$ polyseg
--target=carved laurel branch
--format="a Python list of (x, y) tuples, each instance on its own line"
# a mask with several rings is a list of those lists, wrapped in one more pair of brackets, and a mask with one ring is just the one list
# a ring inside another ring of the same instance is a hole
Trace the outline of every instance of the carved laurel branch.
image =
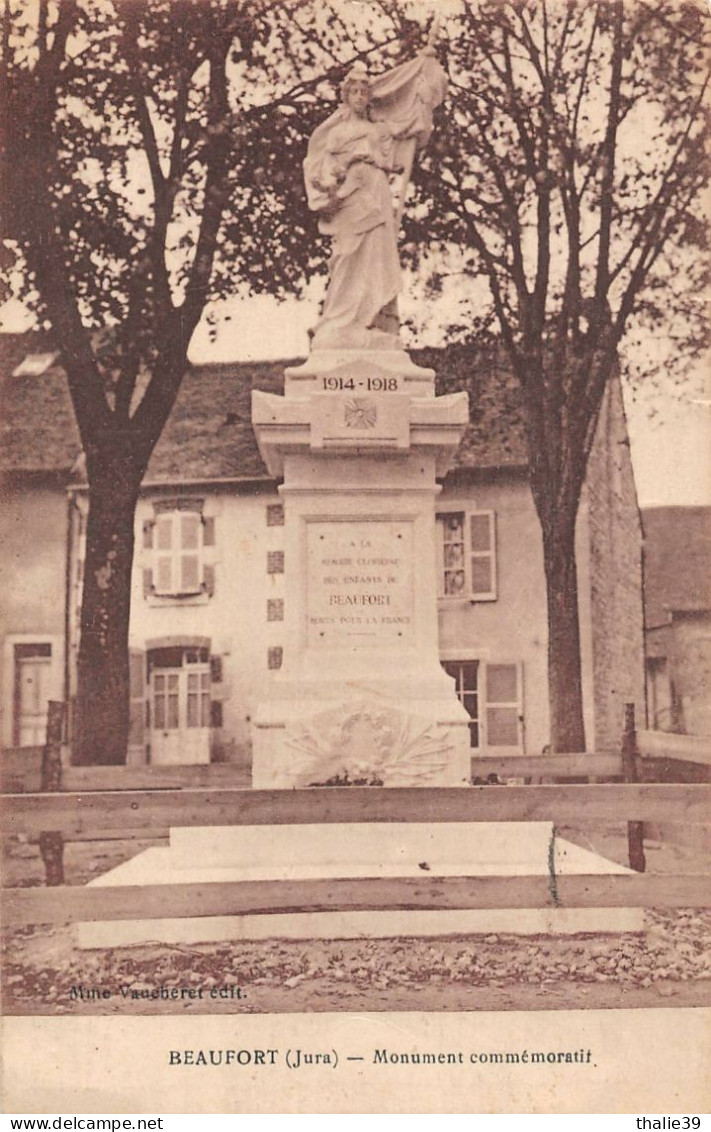
[(294, 786), (305, 786), (338, 776), (356, 779), (380, 780), (386, 786), (422, 785), (440, 780), (442, 772), (454, 756), (454, 748), (449, 733), (428, 719), (365, 701), (349, 701), (296, 723), (286, 730), (285, 740)]

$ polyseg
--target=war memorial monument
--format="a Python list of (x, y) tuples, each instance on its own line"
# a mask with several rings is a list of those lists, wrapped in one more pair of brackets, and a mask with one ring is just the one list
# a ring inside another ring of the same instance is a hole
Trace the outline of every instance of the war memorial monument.
[(392, 785), (456, 785), (470, 781), (468, 718), (438, 660), (435, 522), (436, 479), (446, 474), (469, 417), (466, 393), (434, 396), (434, 372), (414, 365), (400, 343), (397, 310), (401, 274), (396, 240), (401, 208), (394, 206), (390, 179), (399, 180), (401, 202), (416, 149), (424, 147), (432, 129), (432, 113), (445, 96), (445, 76), (430, 47), (415, 59), (372, 81), (362, 67), (355, 67), (343, 81), (342, 104), (311, 136), (305, 166), (306, 192), (322, 231), (333, 238), (329, 285), (308, 361), (285, 372), (285, 397), (254, 392), (252, 422), (267, 470), (281, 480), (287, 520), (286, 662), (274, 701), (261, 705), (254, 726), (253, 783), (255, 787), (302, 786), (344, 777)]
[[(344, 78), (341, 104), (312, 134), (304, 167), (305, 191), (321, 231), (332, 239), (328, 289), (306, 362), (285, 371), (284, 396), (254, 391), (251, 418), (262, 458), (284, 497), (286, 582), (284, 666), (253, 720), (253, 787), (257, 790), (367, 786), (472, 789), (468, 715), (439, 661), (435, 500), (468, 421), (467, 394), (434, 395), (434, 372), (414, 365), (400, 342), (397, 308), (401, 279), (397, 237), (411, 165), (433, 131), (433, 113), (446, 96), (446, 78), (431, 45), (416, 58), (373, 77), (358, 65)], [(165, 884), (242, 880), (416, 876), (424, 866), (431, 875), (466, 877), (624, 872), (623, 867), (554, 836), (550, 822), (370, 823), (343, 824), (172, 828), (169, 848), (151, 848), (92, 883), (104, 885)], [(96, 947), (160, 940), (177, 943), (242, 938), (323, 938), (505, 931), (526, 933), (641, 929), (639, 909), (394, 910), (187, 917), (183, 918), (77, 924), (79, 946)]]

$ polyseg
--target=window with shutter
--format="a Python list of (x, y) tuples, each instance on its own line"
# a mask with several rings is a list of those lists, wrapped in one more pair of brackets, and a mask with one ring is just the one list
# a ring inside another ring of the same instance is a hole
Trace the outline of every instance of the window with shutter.
[(497, 596), (496, 543), (495, 534), (495, 512), (488, 510), (471, 512), (457, 511), (439, 513), (437, 519), (439, 536), (438, 541), (440, 565), (439, 572), (439, 592), (441, 598), (462, 598), (475, 601), (494, 601)]
[(144, 568), (144, 594), (162, 597), (182, 597), (203, 594), (211, 595), (214, 591), (214, 564), (205, 561), (204, 549), (215, 546), (215, 520), (211, 517), (203, 518), (199, 508), (176, 503), (173, 510), (159, 509), (154, 520), (143, 523), (143, 547), (153, 552), (150, 558), (152, 565)]
[(442, 661), (442, 666), (447, 673), (454, 678), (456, 694), (470, 717), (470, 744), (473, 749), (489, 750), (493, 753), (522, 753), (522, 683), (521, 666), (516, 663), (495, 663), (472, 659)]

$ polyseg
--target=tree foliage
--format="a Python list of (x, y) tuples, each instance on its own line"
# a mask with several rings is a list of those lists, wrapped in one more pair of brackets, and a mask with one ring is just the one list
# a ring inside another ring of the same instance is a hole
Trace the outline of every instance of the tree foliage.
[(320, 111), (314, 92), (323, 81), (342, 79), (345, 64), (373, 46), (366, 32), (351, 43), (338, 13), (290, 0), (275, 6), (264, 0), (60, 0), (3, 0), (1, 96), (6, 111), (2, 155), (4, 261), (12, 285), (50, 326), (61, 352), (86, 460), (90, 500), (82, 603), (74, 752), (77, 762), (121, 762), (125, 757), (128, 714), (128, 626), (135, 504), (148, 461), (180, 389), (191, 339), (209, 301), (242, 286), (279, 293), (297, 286), (316, 264), (297, 170), (308, 133)]
[[(633, 317), (650, 327), (669, 326), (669, 307), (681, 313), (687, 304), (677, 289), (682, 281), (698, 297), (703, 263), (688, 253), (705, 241), (698, 203), (705, 176), (703, 104), (708, 82), (708, 56), (703, 49), (703, 13), (693, 4), (567, 2), (555, 5), (533, 0), (529, 3), (489, 4), (463, 10), (463, 50), (453, 62), (462, 96), (446, 164), (447, 201), (475, 264), (488, 283), (496, 323), (521, 388), (530, 457), (530, 482), (542, 528), (548, 599), (551, 736), (554, 749), (584, 749), (575, 556), (576, 517), (604, 392), (617, 367), (620, 345)], [(697, 307), (682, 320), (687, 340), (698, 345)]]
[[(620, 0), (516, 0), (509, 2), (464, 3), (448, 28), (451, 110), (435, 156), (421, 165), (417, 175), (420, 208), (410, 214), (409, 237), (473, 283), (479, 310), (460, 321), (459, 332), (479, 345), (492, 335), (500, 338), (520, 386), (530, 457), (530, 482), (542, 528), (547, 584), (552, 745), (559, 750), (584, 749), (574, 537), (576, 518), (604, 391), (617, 371), (625, 337), (636, 337), (638, 350), (626, 352), (629, 369), (645, 374), (644, 334), (660, 332), (675, 338), (667, 372), (681, 373), (706, 340), (702, 296), (709, 278), (705, 226), (701, 203), (708, 172), (704, 151), (709, 70), (708, 19), (699, 4)], [(445, 288), (447, 267), (438, 266), (430, 283), (434, 290)]]
[[(51, 326), (62, 353), (87, 463), (90, 509), (80, 651), (77, 753), (81, 761), (119, 761), (124, 757), (128, 676), (126, 654), (133, 509), (148, 460), (178, 394), (191, 337), (213, 300), (246, 289), (284, 295), (325, 271), (326, 253), (305, 203), (299, 171), (309, 133), (331, 108), (343, 75), (357, 58), (378, 70), (423, 46), (423, 30), (403, 0), (353, 6), (329, 0), (97, 0), (4, 0), (0, 96), (6, 109), (2, 157), (5, 259), (10, 279)], [(662, 328), (678, 338), (677, 360), (698, 349), (703, 260), (692, 253), (705, 239), (699, 204), (705, 173), (702, 153), (707, 59), (703, 9), (691, 0), (460, 0), (451, 0), (440, 49), (451, 78), (450, 98), (431, 147), (417, 166), (403, 233), (403, 256), (437, 295), (460, 279), (459, 295), (472, 296), (450, 333), (477, 344), (500, 338), (520, 385), (530, 451), (531, 485), (542, 526), (548, 586), (553, 743), (571, 749), (583, 746), (573, 535), (580, 494), (602, 397), (630, 328)]]

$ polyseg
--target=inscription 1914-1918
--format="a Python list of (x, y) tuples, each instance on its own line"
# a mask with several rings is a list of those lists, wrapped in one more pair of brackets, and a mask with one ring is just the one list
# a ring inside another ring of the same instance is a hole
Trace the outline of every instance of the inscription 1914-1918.
[(323, 392), (354, 392), (358, 390), (369, 392), (398, 392), (400, 388), (400, 379), (396, 376), (373, 376), (369, 377), (339, 376), (325, 376), (321, 379)]
[(371, 520), (367, 521), (323, 521), (308, 523), (307, 640), (310, 647), (336, 647), (348, 644), (370, 648), (407, 643), (411, 635), (413, 619), (412, 531), (410, 523)]

